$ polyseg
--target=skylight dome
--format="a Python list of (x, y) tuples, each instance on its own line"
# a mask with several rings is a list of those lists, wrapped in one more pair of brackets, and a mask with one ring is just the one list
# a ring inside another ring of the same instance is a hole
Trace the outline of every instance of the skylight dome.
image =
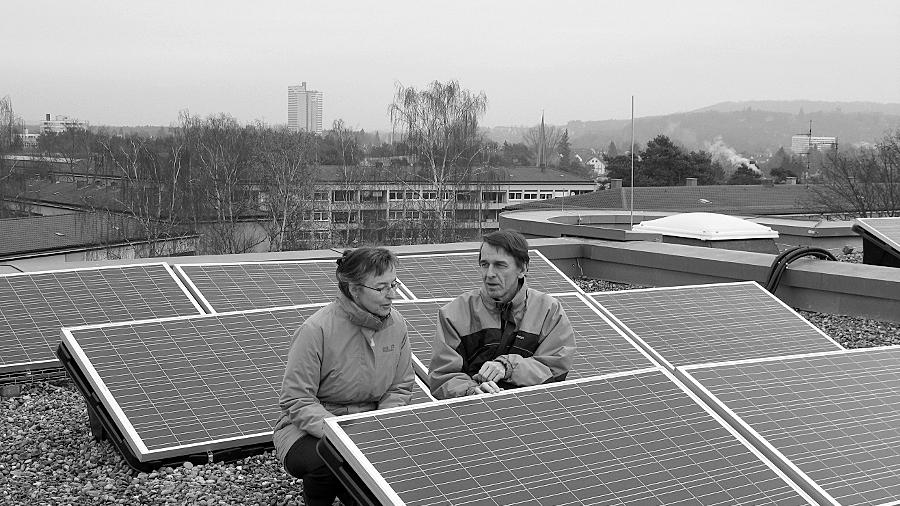
[(728, 215), (700, 212), (684, 213), (642, 222), (633, 227), (633, 231), (659, 234), (666, 236), (680, 237), (707, 241), (726, 240), (757, 239), (778, 238), (778, 232), (766, 226)]

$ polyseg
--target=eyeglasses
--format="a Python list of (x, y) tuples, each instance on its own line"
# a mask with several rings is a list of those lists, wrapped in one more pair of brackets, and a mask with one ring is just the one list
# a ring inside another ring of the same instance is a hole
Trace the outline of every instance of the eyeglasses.
[(398, 290), (400, 283), (399, 279), (394, 279), (391, 283), (380, 288), (376, 288), (365, 285), (360, 283), (359, 286), (361, 286), (377, 292), (383, 295), (388, 293), (392, 290)]

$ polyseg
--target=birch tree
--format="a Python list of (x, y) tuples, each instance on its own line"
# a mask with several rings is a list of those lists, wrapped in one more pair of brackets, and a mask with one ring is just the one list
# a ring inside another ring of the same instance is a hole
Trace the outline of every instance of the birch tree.
[(16, 159), (6, 157), (17, 151), (21, 146), (21, 142), (18, 136), (19, 119), (14, 113), (10, 97), (5, 96), (0, 99), (0, 218), (13, 217), (25, 212), (24, 207), (20, 204), (16, 204), (10, 201), (22, 195), (25, 191), (25, 178), (16, 171)]
[(223, 114), (202, 119), (183, 113), (179, 134), (188, 150), (194, 208), (194, 219), (197, 230), (203, 232), (201, 247), (205, 252), (212, 254), (246, 253), (265, 240), (264, 234), (255, 232), (251, 222), (260, 215), (258, 198), (253, 197), (258, 191), (253, 188), (254, 180), (252, 158), (253, 128), (241, 126), (233, 117)]
[(269, 237), (270, 251), (281, 251), (297, 249), (303, 243), (304, 215), (309, 213), (316, 185), (317, 171), (314, 162), (314, 147), (312, 134), (304, 132), (292, 132), (285, 127), (277, 129), (258, 126), (259, 139), (256, 145), (255, 160), (258, 168), (257, 172), (264, 197), (263, 210), (266, 214), (266, 231)]
[(183, 171), (185, 159), (185, 146), (172, 137), (152, 140), (135, 136), (126, 138), (107, 137), (99, 142), (102, 151), (95, 159), (120, 181), (119, 190), (109, 193), (113, 205), (103, 209), (95, 209), (107, 213), (109, 222), (119, 225), (121, 238), (131, 240), (136, 237), (147, 241), (148, 247), (146, 255), (151, 257), (177, 254), (173, 239), (188, 231), (189, 203), (188, 182)]
[(422, 89), (398, 85), (394, 100), (389, 109), (394, 127), (401, 133), (406, 144), (424, 169), (419, 176), (433, 188), (435, 198), (426, 203), (434, 222), (434, 239), (440, 242), (447, 238), (445, 211), (449, 210), (453, 197), (453, 192), (447, 190), (465, 181), (470, 177), (473, 162), (482, 150), (482, 138), (478, 131), (478, 120), (486, 113), (487, 97), (483, 92), (475, 93), (461, 87), (458, 81), (452, 80), (445, 83), (434, 81)]

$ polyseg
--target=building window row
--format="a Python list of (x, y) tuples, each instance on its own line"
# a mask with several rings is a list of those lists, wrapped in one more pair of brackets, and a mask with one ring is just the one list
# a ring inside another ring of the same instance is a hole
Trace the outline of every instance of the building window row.
[(546, 190), (529, 189), (525, 190), (510, 190), (507, 194), (509, 201), (522, 200), (542, 200), (551, 199), (557, 197), (563, 197), (571, 195), (577, 195), (585, 193), (591, 193), (594, 189), (574, 190)]
[[(331, 202), (359, 202), (382, 203), (388, 201), (404, 201), (437, 200), (439, 192), (435, 190), (331, 190)], [(560, 197), (590, 193), (594, 189), (582, 189), (570, 190), (562, 189), (550, 190), (526, 189), (524, 190), (494, 191), (481, 191), (480, 196), (482, 201), (492, 203), (502, 203), (506, 201), (529, 200), (545, 200)], [(441, 193), (443, 200), (448, 201), (454, 199), (459, 202), (473, 202), (477, 200), (479, 193), (475, 191), (447, 191)], [(314, 201), (327, 201), (327, 194), (323, 192), (315, 192)]]

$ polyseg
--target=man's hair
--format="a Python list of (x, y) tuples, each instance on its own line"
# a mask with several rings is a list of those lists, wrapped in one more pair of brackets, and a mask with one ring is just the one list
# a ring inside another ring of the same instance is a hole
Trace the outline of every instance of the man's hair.
[(345, 250), (341, 257), (336, 260), (337, 268), (335, 274), (339, 288), (348, 298), (352, 298), (349, 291), (349, 284), (361, 284), (370, 273), (378, 277), (392, 267), (396, 267), (398, 260), (395, 254), (386, 248), (376, 247), (362, 247), (352, 250)]
[[(483, 236), (483, 243), (488, 244), (497, 249), (504, 251), (515, 259), (517, 265), (520, 269), (524, 269), (528, 266), (529, 260), (528, 245), (527, 241), (523, 235), (517, 231), (511, 229), (507, 230), (500, 230), (489, 233)], [(481, 255), (479, 251), (479, 262)]]

